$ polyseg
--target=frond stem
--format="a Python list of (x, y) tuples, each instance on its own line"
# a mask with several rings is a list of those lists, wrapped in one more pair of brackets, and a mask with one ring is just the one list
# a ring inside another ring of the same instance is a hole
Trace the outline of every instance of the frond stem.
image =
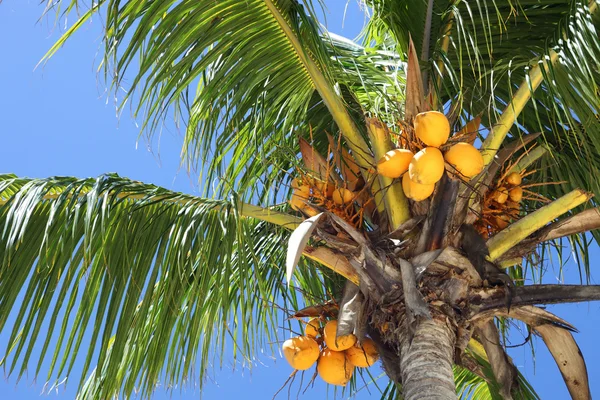
[(529, 73), (512, 98), (489, 133), (484, 142), (481, 149), (484, 160), (484, 165), (488, 165), (494, 158), (501, 146), (508, 133), (516, 121), (521, 112), (531, 98), (533, 93), (539, 86), (543, 80), (543, 75), (542, 66), (546, 67), (546, 62), (555, 63), (558, 59), (558, 53), (552, 51), (547, 60), (540, 60), (537, 65), (533, 66)]
[(513, 224), (498, 233), (487, 241), (491, 261), (497, 260), (497, 259), (531, 234), (549, 223), (561, 215), (589, 200), (593, 195), (578, 189), (567, 194), (547, 205), (529, 214)]

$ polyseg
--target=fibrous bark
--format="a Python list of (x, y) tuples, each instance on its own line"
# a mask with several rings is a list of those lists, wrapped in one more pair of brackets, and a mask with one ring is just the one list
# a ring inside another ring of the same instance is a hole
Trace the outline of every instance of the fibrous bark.
[(422, 400), (431, 399), (457, 399), (452, 368), (455, 338), (454, 330), (442, 319), (420, 320), (411, 341), (407, 334), (400, 337), (401, 349), (401, 357), (400, 368), (401, 372), (404, 398), (408, 400), (418, 399)]

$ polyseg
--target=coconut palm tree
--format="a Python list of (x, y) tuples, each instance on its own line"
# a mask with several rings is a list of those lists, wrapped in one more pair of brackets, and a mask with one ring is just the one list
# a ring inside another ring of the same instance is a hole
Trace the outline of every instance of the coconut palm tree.
[[(352, 334), (374, 340), (390, 383), (384, 393), (387, 398), (538, 398), (507, 356), (501, 340), (513, 320), (523, 321), (550, 348), (573, 399), (591, 398), (584, 359), (570, 332), (575, 328), (538, 305), (600, 299), (600, 286), (527, 284), (528, 274), (544, 265), (553, 244), (565, 237), (580, 257), (580, 269), (589, 274), (589, 238), (597, 240), (600, 217), (592, 194), (600, 194), (597, 176), (600, 166), (600, 51), (598, 2), (585, 0), (414, 1), (368, 0), (371, 16), (359, 44), (327, 32), (317, 22), (318, 9), (309, 1), (284, 0), (98, 1), (88, 10), (80, 1), (56, 1), (48, 5), (59, 16), (78, 10), (79, 19), (46, 55), (50, 56), (93, 15), (99, 16), (105, 26), (103, 70), (106, 78), (143, 119), (142, 132), (155, 136), (166, 119), (174, 118), (184, 132), (183, 159), (207, 181), (201, 198), (108, 174), (94, 179), (0, 177), (0, 270), (1, 328), (11, 330), (9, 352), (2, 362), (9, 372), (24, 371), (37, 358), (36, 375), (48, 359), (47, 380), (70, 374), (78, 356), (86, 360), (79, 385), (80, 399), (128, 396), (137, 388), (148, 397), (159, 380), (168, 386), (190, 380), (197, 365), (201, 382), (211, 359), (222, 356), (225, 340), (235, 341), (237, 357), (251, 357), (258, 348), (274, 341), (282, 318), (292, 332), (304, 331), (303, 316), (338, 320), (337, 336)], [(444, 112), (451, 138), (436, 145), (448, 161), (425, 165), (425, 172), (438, 168), (440, 176), (430, 197), (415, 195), (418, 157), (411, 157), (409, 170), (401, 177), (385, 176), (382, 164), (396, 147), (423, 154), (426, 140), (414, 122)], [(477, 156), (448, 154), (458, 144), (478, 147)], [(8, 313), (19, 310), (13, 326), (6, 326)], [(462, 164), (478, 164), (475, 173)], [(51, 331), (40, 331), (45, 320)]]

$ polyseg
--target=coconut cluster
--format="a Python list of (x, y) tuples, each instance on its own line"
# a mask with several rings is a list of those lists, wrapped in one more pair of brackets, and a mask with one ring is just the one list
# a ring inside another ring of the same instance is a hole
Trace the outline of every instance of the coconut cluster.
[(450, 123), (444, 114), (436, 111), (419, 113), (414, 120), (414, 130), (416, 138), (425, 146), (415, 154), (407, 149), (395, 149), (388, 152), (377, 162), (377, 172), (381, 175), (391, 178), (402, 178), (402, 187), (406, 196), (415, 201), (420, 201), (429, 197), (433, 192), (436, 184), (442, 177), (446, 168), (446, 162), (450, 167), (449, 172), (455, 177), (462, 179), (470, 179), (482, 171), (484, 164), (483, 158), (478, 150), (469, 143), (460, 142), (453, 145), (443, 153), (440, 149), (448, 141), (450, 134)]
[(520, 203), (523, 197), (522, 178), (521, 174), (517, 172), (513, 172), (508, 175), (501, 181), (496, 189), (489, 195), (492, 201), (490, 207), (499, 211), (495, 217), (493, 223), (497, 231), (505, 228), (514, 220), (518, 217), (520, 209)]
[(319, 213), (317, 207), (322, 207), (332, 212), (346, 220), (352, 223), (356, 222), (357, 216), (354, 206), (355, 201), (360, 204), (360, 190), (353, 191), (348, 188), (342, 187), (337, 187), (331, 182), (326, 182), (320, 179), (307, 176), (292, 179), (291, 186), (293, 190), (291, 198), (289, 201), (291, 208), (311, 217)]
[(524, 171), (520, 173), (514, 172), (507, 174), (493, 187), (488, 190), (482, 205), (481, 218), (474, 224), (479, 232), (485, 237), (489, 237), (493, 235), (497, 232), (504, 229), (514, 221), (519, 219), (521, 212), (521, 205), (524, 189), (522, 183)]
[(375, 344), (371, 339), (366, 338), (359, 344), (355, 335), (336, 336), (337, 320), (330, 320), (322, 328), (321, 319), (317, 317), (308, 321), (305, 330), (305, 335), (292, 338), (285, 341), (282, 348), (285, 358), (292, 367), (297, 370), (307, 370), (317, 363), (317, 374), (327, 383), (341, 386), (345, 386), (352, 376), (355, 367), (365, 368), (373, 365), (379, 357)]

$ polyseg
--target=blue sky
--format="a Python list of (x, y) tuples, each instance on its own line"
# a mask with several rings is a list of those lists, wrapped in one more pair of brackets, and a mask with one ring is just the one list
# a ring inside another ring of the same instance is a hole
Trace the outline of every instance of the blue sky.
[[(179, 164), (181, 137), (177, 131), (164, 131), (160, 141), (149, 145), (142, 139), (138, 140), (138, 129), (127, 108), (117, 119), (113, 98), (107, 94), (96, 74), (99, 57), (100, 23), (98, 19), (87, 25), (47, 64), (34, 71), (35, 65), (57, 38), (60, 30), (52, 19), (37, 21), (43, 9), (36, 0), (5, 0), (0, 6), (0, 94), (0, 139), (0, 172), (12, 172), (20, 176), (35, 177), (62, 175), (85, 177), (114, 172), (133, 179), (156, 184), (174, 190), (196, 194), (197, 182)], [(260, 356), (252, 373), (237, 366), (235, 372), (229, 360), (224, 361), (222, 369), (217, 365), (211, 381), (205, 385), (204, 398), (238, 399), (240, 395), (250, 398), (271, 398), (291, 372), (291, 368), (275, 354), (275, 363), (269, 354)], [(535, 340), (536, 354), (535, 366), (528, 346), (512, 349), (510, 353), (542, 397), (556, 399), (568, 398), (561, 376), (541, 340)], [(578, 327), (580, 331), (576, 336), (587, 362), (590, 377), (600, 376), (600, 351), (594, 340), (600, 325), (600, 303), (550, 307), (549, 309)], [(354, 2), (349, 3), (343, 28), (344, 4), (343, 0), (329, 0), (327, 19), (330, 31), (354, 37), (364, 22)], [(34, 377), (25, 375), (18, 384), (15, 376), (0, 379), (0, 398), (38, 399), (43, 386), (43, 374), (34, 382)], [(49, 398), (74, 399), (75, 381), (49, 394)], [(575, 265), (570, 263), (564, 277), (566, 283), (579, 283), (579, 277)], [(201, 397), (197, 390), (189, 389), (181, 394), (177, 389), (173, 394), (173, 399), (195, 399)], [(316, 398), (326, 398), (327, 388), (321, 381), (308, 391)], [(546, 277), (547, 282), (557, 282), (558, 266), (549, 264)], [(598, 249), (594, 248), (592, 255), (592, 279), (597, 275)], [(371, 395), (363, 389), (356, 398), (378, 398), (376, 389), (371, 389)], [(6, 348), (7, 335), (6, 331), (0, 335), (0, 352)], [(600, 394), (600, 383), (592, 379), (592, 393)], [(156, 399), (170, 398), (163, 389), (156, 392)], [(519, 343), (522, 338), (515, 334), (513, 344)], [(373, 373), (381, 373), (380, 366), (374, 366)], [(285, 391), (278, 398), (287, 398)]]

